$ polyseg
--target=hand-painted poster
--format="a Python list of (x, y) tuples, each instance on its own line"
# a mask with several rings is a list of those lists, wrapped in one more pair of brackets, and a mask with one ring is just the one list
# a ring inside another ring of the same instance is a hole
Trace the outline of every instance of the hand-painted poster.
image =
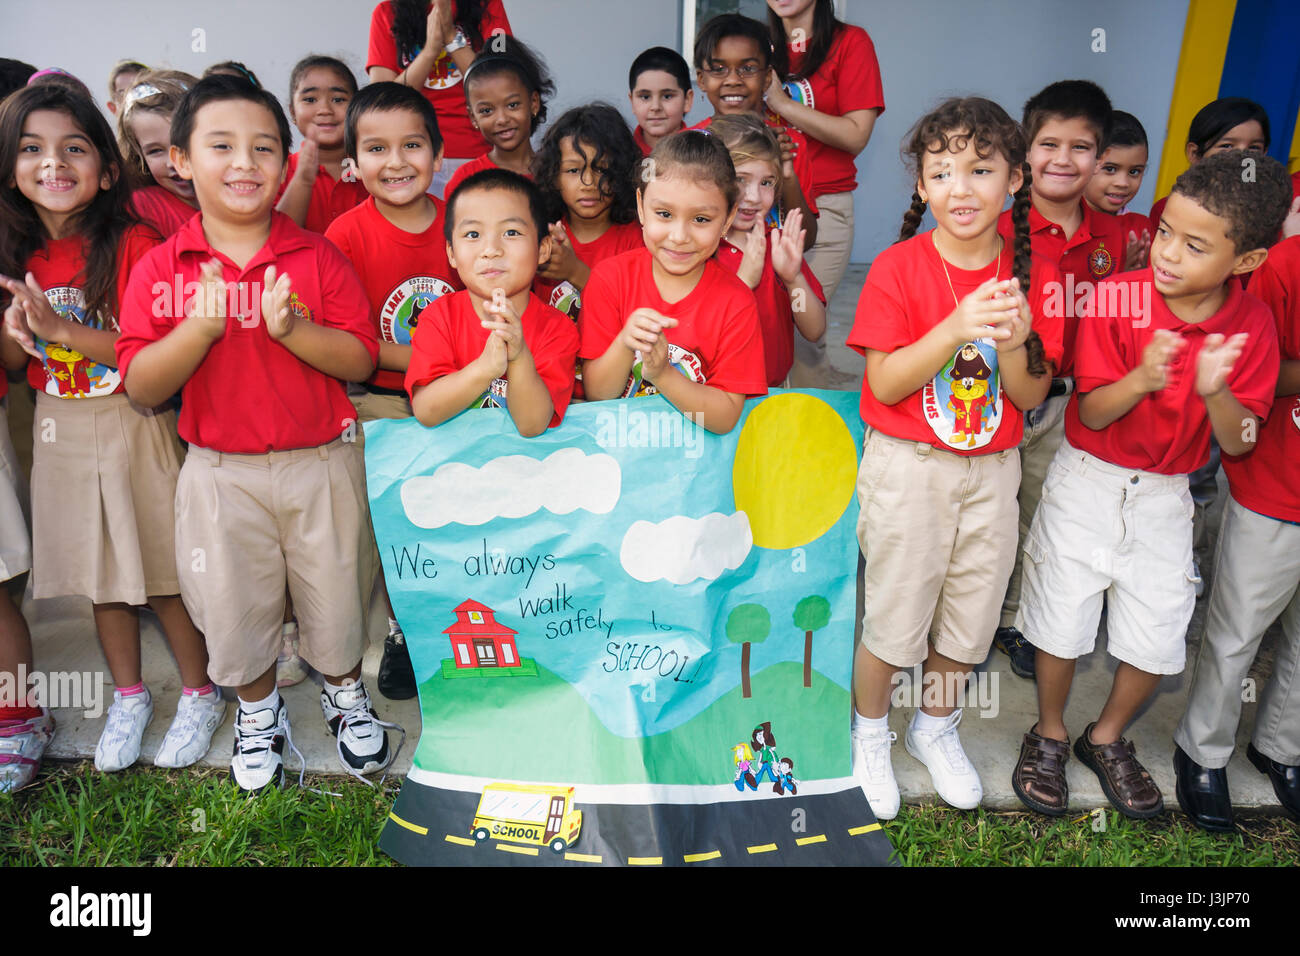
[(738, 427), (722, 437), (704, 431), (657, 396), (571, 406), (562, 426), (533, 439), (521, 439), (503, 409), (472, 410), (431, 431), (410, 420), (366, 424), (366, 460), (372, 511), (391, 600), (404, 629), (419, 688), (423, 727), (413, 765), (381, 838), (381, 848), (404, 863), (451, 865), (802, 865), (887, 862), (891, 848), (851, 775), (849, 725), (857, 563), (855, 481), (862, 430), (853, 393), (789, 390), (748, 401)]

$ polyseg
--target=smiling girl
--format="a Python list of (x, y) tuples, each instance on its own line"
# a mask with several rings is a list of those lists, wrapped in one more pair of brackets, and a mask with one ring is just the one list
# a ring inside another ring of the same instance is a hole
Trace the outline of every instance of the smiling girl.
[(117, 135), (127, 174), (135, 187), (130, 200), (133, 211), (166, 239), (198, 211), (192, 183), (180, 177), (169, 157), (171, 116), (184, 94), (197, 80), (189, 74), (177, 71), (155, 71), (142, 74), (124, 95), (117, 122)]

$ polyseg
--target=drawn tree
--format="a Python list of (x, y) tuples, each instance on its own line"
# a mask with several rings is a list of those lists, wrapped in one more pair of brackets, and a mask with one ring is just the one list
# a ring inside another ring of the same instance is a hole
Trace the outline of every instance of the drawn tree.
[(796, 606), (793, 615), (793, 622), (796, 627), (805, 632), (803, 685), (806, 689), (811, 686), (813, 632), (826, 626), (830, 620), (830, 604), (824, 596), (814, 595), (803, 598)]
[(768, 636), (771, 629), (771, 620), (769, 612), (763, 606), (753, 603), (738, 605), (730, 612), (726, 625), (726, 635), (729, 641), (742, 644), (741, 670), (742, 680), (742, 698), (750, 698), (751, 693), (749, 667), (751, 643), (763, 642)]

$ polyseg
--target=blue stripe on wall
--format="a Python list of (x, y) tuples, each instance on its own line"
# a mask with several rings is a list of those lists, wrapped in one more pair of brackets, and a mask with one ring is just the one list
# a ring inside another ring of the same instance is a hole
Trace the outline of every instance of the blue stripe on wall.
[(1270, 120), (1271, 143), (1269, 154), (1286, 164), (1300, 106), (1300, 53), (1297, 49), (1297, 38), (1300, 34), (1300, 4), (1293, 0), (1237, 0), (1218, 96), (1240, 96), (1252, 99), (1264, 106)]

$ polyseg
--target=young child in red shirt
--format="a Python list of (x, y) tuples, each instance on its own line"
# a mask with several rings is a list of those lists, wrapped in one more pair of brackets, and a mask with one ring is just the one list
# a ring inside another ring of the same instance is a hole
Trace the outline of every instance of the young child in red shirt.
[(719, 435), (729, 432), (738, 420), (746, 397), (767, 393), (761, 325), (753, 295), (746, 285), (713, 258), (735, 215), (739, 190), (730, 156), (719, 138), (699, 131), (683, 131), (662, 139), (645, 161), (649, 175), (638, 191), (638, 212), (645, 246), (604, 261), (594, 270), (584, 292), (584, 305), (579, 320), (584, 387), (589, 401), (656, 392), (701, 426)]
[(239, 699), (231, 777), (249, 793), (283, 781), (284, 747), (293, 748), (286, 706), (275, 686), (287, 581), (300, 627), (302, 656), (324, 676), (320, 702), (345, 770), (358, 776), (386, 767), (393, 753), (361, 679), (366, 609), (375, 575), (360, 448), (343, 437), (356, 417), (342, 381), (365, 381), (374, 370), (378, 347), (364, 288), (344, 256), (329, 242), (274, 211), (276, 187), (283, 177), (290, 131), (275, 96), (236, 77), (213, 75), (194, 85), (173, 115), (171, 158), (184, 178), (193, 179), (201, 213), (137, 264), (127, 289), (116, 352), (128, 393), (138, 404), (155, 405), (181, 390), (180, 434), (190, 445), (176, 488), (176, 540), (182, 596), (207, 640), (213, 680), (236, 688)]
[(413, 339), (411, 360), (405, 379), (415, 417), (428, 426), (435, 426), (470, 408), (504, 407), (521, 436), (533, 437), (560, 423), (572, 396), (578, 336), (571, 319), (530, 293), (538, 265), (550, 255), (550, 239), (539, 190), (527, 179), (505, 169), (487, 169), (470, 176), (450, 196), (444, 221), (449, 260), (465, 286), (464, 291), (441, 297), (422, 311)]
[[(204, 642), (181, 599), (174, 545), (174, 498), (181, 456), (174, 410), (164, 405), (170, 394), (136, 405), (127, 400), (114, 350), (127, 276), (160, 240), (157, 234), (131, 217), (116, 142), (94, 101), (65, 85), (41, 84), (11, 94), (0, 109), (1, 182), (9, 184), (0, 193), (0, 285), (8, 299), (2, 352), (7, 368), (27, 367), (27, 382), (36, 392), (32, 479), (32, 593), (37, 599), (76, 595), (91, 601), (95, 629), (114, 683), (113, 701), (95, 750), (95, 767), (103, 772), (126, 769), (140, 757), (143, 735), (154, 715), (154, 701), (141, 670), (139, 609), (147, 603), (154, 609), (178, 663), (182, 688), (174, 719), (154, 759), (157, 766), (184, 767), (201, 759), (225, 714), (225, 703), (210, 679)], [(0, 723), (11, 718), (0, 707)], [(13, 740), (12, 727), (0, 735)]]
[[(782, 73), (784, 51), (774, 52), (767, 26), (741, 14), (721, 14), (710, 19), (699, 31), (694, 50), (697, 83), (710, 102), (715, 115), (754, 114), (776, 130), (782, 151), (783, 184), (779, 208), (774, 209), (771, 224), (778, 227), (784, 220), (784, 214), (796, 209), (801, 211), (806, 232), (805, 250), (815, 244), (818, 212), (813, 195), (813, 174), (810, 151), (805, 136), (766, 107), (764, 97), (773, 68)], [(712, 121), (710, 117), (690, 128), (706, 130)]]
[[(1080, 319), (1077, 301), (1105, 277), (1121, 272), (1126, 248), (1117, 218), (1094, 211), (1083, 197), (1095, 169), (1100, 148), (1112, 134), (1112, 107), (1105, 93), (1094, 82), (1069, 79), (1051, 84), (1025, 102), (1022, 122), (1029, 145), (1027, 160), (1031, 177), (1030, 234), (1034, 255), (1048, 260), (1059, 269), (1064, 286), (1056, 300), (1062, 315), (1064, 351), (1044, 403), (1025, 414), (1025, 434), (1021, 447), (1022, 475), (1019, 496), (1019, 542), (993, 646), (1008, 655), (1013, 673), (1032, 679), (1035, 654), (1014, 625), (1021, 585), (1024, 541), (1040, 497), (1043, 478), (1064, 434), (1064, 414), (1072, 384), (1074, 342)], [(1014, 230), (1012, 210), (1002, 213), (998, 230), (1009, 239)]]
[(1140, 269), (1147, 265), (1151, 238), (1151, 224), (1146, 215), (1128, 210), (1129, 205), (1140, 190), (1148, 164), (1148, 141), (1144, 128), (1136, 117), (1125, 111), (1113, 110), (1110, 136), (1085, 190), (1085, 200), (1093, 210), (1117, 217), (1126, 243), (1124, 271)]
[(774, 132), (751, 114), (717, 117), (709, 130), (726, 144), (736, 169), (740, 193), (735, 220), (718, 250), (718, 261), (738, 275), (754, 292), (763, 332), (768, 387), (784, 385), (794, 363), (795, 327), (808, 342), (818, 342), (826, 331), (825, 295), (805, 256), (801, 212), (793, 209), (787, 216), (784, 228), (767, 229), (766, 221), (781, 187), (781, 152)]
[(1300, 494), (1292, 475), (1300, 455), (1300, 239), (1300, 235), (1277, 243), (1251, 275), (1248, 292), (1269, 306), (1277, 325), (1282, 365), (1269, 416), (1253, 450), (1242, 456), (1222, 456), (1230, 493), (1224, 509), (1205, 631), (1190, 686), (1185, 712), (1174, 734), (1177, 802), (1199, 826), (1212, 831), (1235, 831), (1226, 767), (1235, 749), (1242, 708), (1242, 689), (1266, 629), (1280, 616), (1282, 628), (1270, 678), (1261, 691), (1247, 757), (1260, 772), (1268, 775), (1281, 805), (1294, 817), (1300, 818), (1300, 687), (1295, 686), (1300, 648)]
[[(420, 313), (433, 301), (462, 287), (459, 277), (448, 261), (444, 236), (445, 205), (428, 191), (441, 161), (443, 145), (433, 106), (416, 90), (393, 82), (377, 82), (362, 89), (349, 105), (345, 122), (345, 149), (370, 197), (334, 221), (324, 235), (347, 256), (365, 287), (380, 348), (377, 368), (366, 384), (349, 387), (359, 424), (382, 418), (401, 419), (412, 415), (403, 380), (410, 361), (412, 336)], [(392, 612), (385, 587), (389, 629), (378, 673), (378, 690), (391, 699), (410, 699), (418, 692), (403, 633)], [(357, 433), (364, 449), (364, 431)]]
[(289, 157), (284, 185), (280, 189), (276, 208), (305, 229), (322, 234), (335, 219), (364, 200), (366, 191), (346, 162), (344, 135), (345, 115), (349, 102), (357, 94), (356, 79), (347, 65), (334, 57), (311, 55), (300, 60), (293, 68), (290, 81), (290, 103), (293, 120), (304, 140), (300, 150)]
[(1195, 604), (1192, 549), (1192, 502), (1187, 476), (1208, 461), (1212, 433), (1227, 455), (1242, 455), (1254, 447), (1257, 427), (1271, 410), (1279, 365), (1276, 327), (1268, 308), (1231, 280), (1262, 262), (1287, 210), (1290, 188), (1281, 165), (1265, 157), (1253, 158), (1257, 175), (1243, 182), (1243, 152), (1233, 151), (1201, 161), (1177, 179), (1151, 248), (1151, 267), (1102, 284), (1076, 341), (1077, 390), (1067, 411), (1066, 438), (1052, 463), (1025, 547), (1024, 595), (1016, 625), (1036, 648), (1039, 721), (1026, 733), (1011, 783), (1023, 803), (1041, 813), (1063, 816), (1069, 806), (1065, 767), (1071, 749), (1063, 715), (1078, 658), (1093, 651), (1104, 602), (1107, 612), (1107, 651), (1119, 661), (1106, 704), (1075, 741), (1074, 754), (1098, 776), (1108, 800), (1125, 816), (1148, 819), (1163, 811), (1163, 796), (1122, 733), (1155, 691), (1163, 676), (1183, 671), (1186, 632)]
[(197, 80), (191, 75), (177, 71), (152, 71), (144, 74), (126, 91), (117, 115), (117, 136), (128, 176), (134, 187), (131, 197), (132, 210), (144, 221), (155, 228), (163, 238), (169, 237), (198, 210), (192, 184), (179, 176), (169, 159), (171, 115), (185, 93)]
[(471, 122), (491, 147), (486, 153), (461, 165), (451, 177), (443, 195), (449, 199), (456, 188), (470, 176), (484, 169), (497, 168), (510, 170), (531, 178), (534, 158), (531, 136), (547, 118), (547, 102), (554, 94), (554, 85), (540, 57), (526, 45), (510, 36), (503, 35), (496, 38), (476, 58), (465, 74), (464, 89)]
[(648, 156), (657, 142), (665, 136), (686, 128), (684, 117), (692, 108), (694, 91), (691, 84), (689, 66), (678, 52), (666, 47), (659, 46), (646, 49), (634, 59), (629, 71), (629, 99), (637, 124), (633, 132), (633, 137), (643, 156)]
[[(905, 738), (907, 751), (927, 767), (939, 796), (950, 805), (971, 810), (982, 800), (982, 783), (959, 742), (960, 696), (968, 675), (987, 655), (1016, 544), (1016, 497), (1023, 412), (1040, 404), (1062, 353), (1061, 317), (1044, 309), (1044, 298), (1060, 278), (1052, 262), (1031, 255), (1028, 221), (1030, 201), (1023, 171), (1027, 146), (1020, 126), (993, 102), (975, 97), (947, 100), (917, 122), (905, 147), (917, 185), (898, 240), (872, 262), (847, 344), (867, 356), (860, 411), (867, 426), (857, 489), (860, 510), (858, 536), (865, 562), (863, 636), (853, 661), (853, 770), (878, 820), (897, 815), (901, 799), (891, 763), (890, 703), (898, 669), (924, 666), (925, 704), (914, 713)], [(1008, 195), (1014, 197), (1015, 240), (999, 235), (998, 217)], [(937, 228), (915, 234), (928, 206)]]

